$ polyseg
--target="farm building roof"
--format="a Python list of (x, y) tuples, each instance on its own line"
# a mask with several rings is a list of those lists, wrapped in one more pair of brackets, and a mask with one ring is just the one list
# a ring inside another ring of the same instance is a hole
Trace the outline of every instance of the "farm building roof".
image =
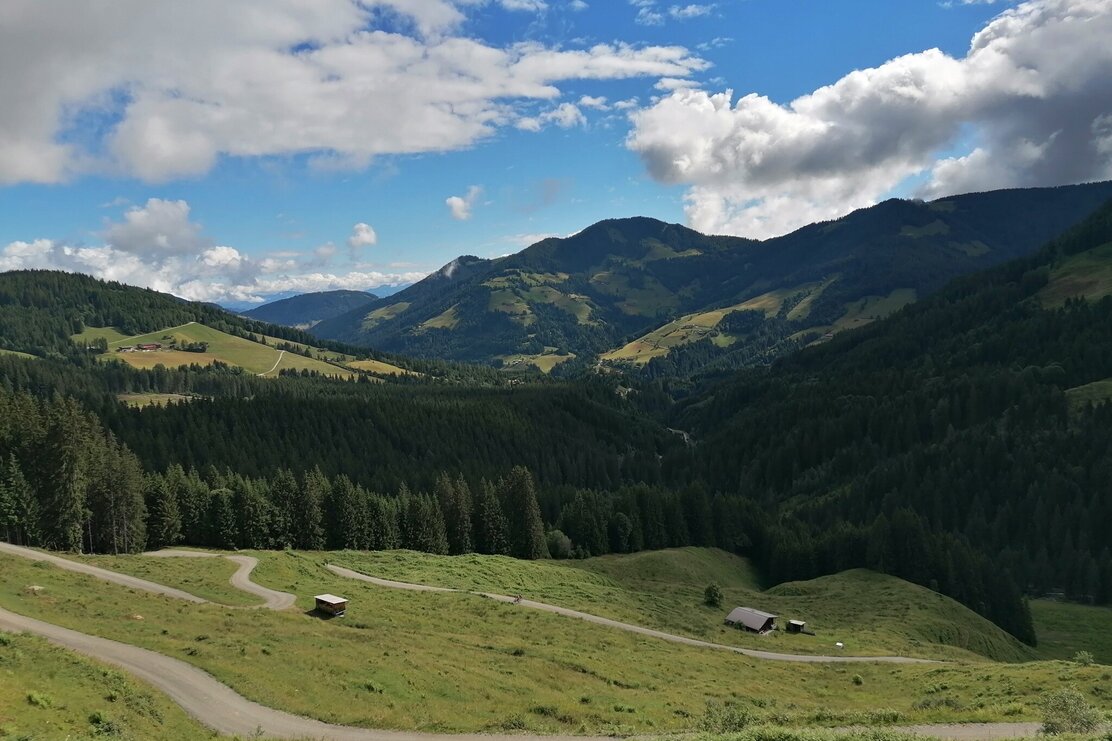
[(751, 608), (743, 607), (736, 607), (729, 614), (726, 619), (726, 623), (737, 624), (741, 624), (752, 630), (761, 630), (765, 625), (769, 619), (776, 619), (776, 615)]
[(315, 600), (332, 605), (348, 602), (346, 598), (330, 594), (316, 595)]

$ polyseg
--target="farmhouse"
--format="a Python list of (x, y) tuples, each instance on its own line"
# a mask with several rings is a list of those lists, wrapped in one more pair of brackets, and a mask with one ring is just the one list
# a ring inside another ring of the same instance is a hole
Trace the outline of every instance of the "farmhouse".
[(315, 609), (318, 611), (334, 617), (342, 617), (346, 612), (347, 599), (342, 597), (330, 594), (315, 595)]
[(137, 345), (137, 349), (143, 351), (147, 351), (158, 350), (162, 348), (162, 345), (159, 343), (146, 343)]
[(760, 634), (766, 633), (776, 629), (775, 621), (778, 616), (751, 608), (739, 606), (733, 609), (725, 619), (726, 624)]

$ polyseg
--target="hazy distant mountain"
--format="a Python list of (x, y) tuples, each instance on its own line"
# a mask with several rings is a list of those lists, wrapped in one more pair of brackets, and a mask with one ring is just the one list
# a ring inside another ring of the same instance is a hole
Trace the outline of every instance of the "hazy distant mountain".
[(311, 327), (324, 320), (338, 316), (376, 301), (377, 296), (365, 292), (348, 290), (334, 290), (303, 294), (272, 302), (241, 313), (245, 316), (262, 321), (305, 329)]
[(1112, 195), (1112, 182), (1055, 188), (1009, 190), (949, 197), (930, 203), (893, 199), (834, 221), (811, 225), (788, 235), (764, 241), (701, 234), (681, 226), (642, 217), (599, 222), (566, 239), (549, 238), (511, 256), (492, 260), (464, 256), (403, 291), (319, 323), (312, 332), (319, 336), (416, 356), (510, 364), (529, 363), (548, 369), (573, 357), (595, 358), (651, 373), (686, 373), (714, 363), (735, 367), (760, 362), (881, 317), (936, 290), (951, 279), (1029, 253), (1088, 214)]

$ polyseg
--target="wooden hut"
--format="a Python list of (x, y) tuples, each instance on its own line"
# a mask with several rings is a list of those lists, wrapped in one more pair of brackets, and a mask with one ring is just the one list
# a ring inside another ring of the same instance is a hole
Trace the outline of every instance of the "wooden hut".
[(804, 621), (793, 619), (787, 621), (787, 633), (806, 633), (806, 624)]
[(772, 614), (746, 607), (735, 607), (724, 620), (726, 624), (760, 634), (766, 633), (776, 629), (775, 621), (777, 616)]
[(330, 594), (315, 595), (315, 610), (334, 617), (341, 617), (345, 614), (347, 603), (346, 598)]

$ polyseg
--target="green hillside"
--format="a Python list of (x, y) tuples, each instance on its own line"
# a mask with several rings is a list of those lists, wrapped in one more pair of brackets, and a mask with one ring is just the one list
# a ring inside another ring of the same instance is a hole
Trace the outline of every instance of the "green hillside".
[[(971, 658), (978, 656), (1000, 661), (1027, 661), (1037, 654), (983, 618), (950, 599), (895, 578), (858, 569), (806, 582), (785, 583), (763, 592), (749, 561), (716, 549), (688, 548), (617, 555), (567, 562), (524, 562), (513, 559), (478, 555), (447, 557), (409, 552), (340, 553), (329, 557), (331, 562), (379, 577), (470, 590), (514, 594), (619, 620), (715, 642), (789, 653), (823, 654), (832, 652), (834, 642), (845, 642), (849, 654), (893, 654), (929, 657)], [(723, 625), (728, 610), (741, 604), (807, 622), (818, 636), (790, 635), (754, 636)], [(723, 589), (725, 601), (721, 609), (703, 605), (704, 588), (715, 582)]]
[[(1056, 188), (1002, 191), (953, 197), (932, 203), (893, 200), (765, 242), (703, 235), (681, 226), (642, 218), (603, 221), (565, 239), (546, 239), (517, 254), (494, 260), (462, 257), (404, 291), (316, 325), (312, 331), (319, 336), (410, 355), (519, 366), (548, 357), (577, 358), (569, 367), (582, 366), (597, 356), (612, 365), (638, 369), (651, 376), (688, 374), (708, 365), (732, 368), (764, 363), (808, 343), (875, 320), (943, 286), (950, 279), (1024, 255), (1084, 217), (1112, 194), (1112, 183)], [(728, 315), (761, 301), (772, 296), (761, 321), (724, 322)]]
[(323, 320), (335, 317), (373, 302), (378, 297), (362, 291), (344, 290), (329, 291), (309, 293), (271, 302), (250, 310), (243, 312), (244, 316), (257, 320), (285, 326), (306, 329), (311, 327)]

